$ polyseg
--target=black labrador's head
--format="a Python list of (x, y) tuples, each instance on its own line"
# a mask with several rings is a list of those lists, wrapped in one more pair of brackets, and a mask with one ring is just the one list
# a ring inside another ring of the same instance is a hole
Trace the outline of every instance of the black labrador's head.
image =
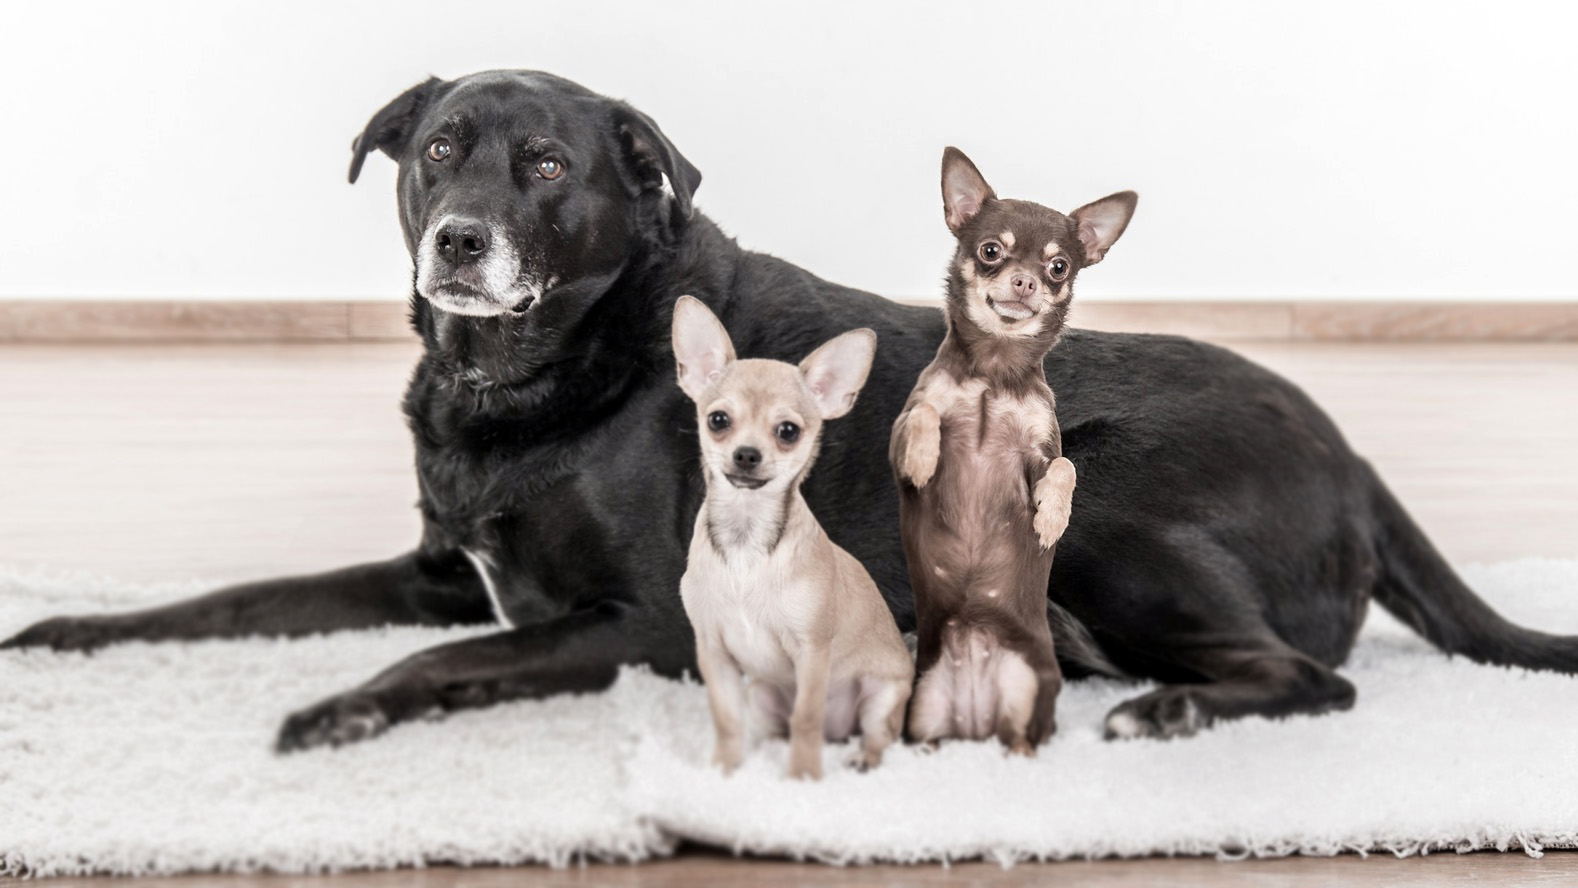
[(688, 220), (700, 175), (648, 117), (623, 103), (600, 96), (570, 81), (539, 72), (495, 70), (448, 81), (433, 78), (406, 91), (374, 115), (354, 144), (349, 177), (354, 184), (367, 155), (376, 148), (397, 161), (400, 220), (414, 264), (416, 293), (444, 314), (509, 319), (528, 324), (549, 305), (557, 327), (581, 317), (627, 266), (635, 252)]

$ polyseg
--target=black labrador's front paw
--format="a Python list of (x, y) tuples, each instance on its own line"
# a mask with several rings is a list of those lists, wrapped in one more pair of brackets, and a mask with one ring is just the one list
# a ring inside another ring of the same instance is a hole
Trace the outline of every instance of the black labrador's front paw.
[(325, 701), (291, 715), (284, 723), (276, 743), (276, 751), (283, 754), (325, 746), (335, 747), (376, 737), (388, 729), (393, 720), (376, 698), (365, 693), (351, 692)]
[(1105, 740), (1146, 738), (1165, 739), (1190, 736), (1209, 725), (1210, 721), (1188, 688), (1162, 688), (1116, 706), (1108, 715), (1105, 724)]
[(0, 643), (0, 649), (47, 648), (57, 651), (69, 651), (90, 652), (119, 640), (116, 625), (109, 617), (58, 617), (41, 621)]

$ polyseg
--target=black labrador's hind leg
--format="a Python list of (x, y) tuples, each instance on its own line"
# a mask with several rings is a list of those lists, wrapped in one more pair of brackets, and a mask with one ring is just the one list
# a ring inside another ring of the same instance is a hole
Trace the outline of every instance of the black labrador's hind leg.
[(387, 561), (357, 566), (321, 574), (241, 584), (172, 605), (120, 614), (54, 618), (38, 623), (0, 644), (0, 648), (46, 647), (64, 651), (88, 651), (118, 642), (231, 638), (256, 635), (295, 636), (392, 624), (448, 625), (491, 621), (493, 617), (486, 591), (471, 565), (457, 549), (435, 554), (415, 552)]
[(359, 687), (316, 704), (287, 718), (275, 745), (281, 753), (328, 745), (335, 746), (376, 736), (393, 725), (460, 709), (488, 706), (498, 702), (604, 689), (613, 682), (621, 665), (647, 663), (660, 674), (674, 676), (695, 668), (694, 641), (683, 613), (609, 603), (540, 623), (521, 626), (504, 632), (442, 645), (410, 656)]
[[(1131, 672), (1174, 682), (1116, 706), (1106, 718), (1105, 733), (1109, 739), (1137, 737), (1171, 738), (1191, 735), (1217, 721), (1253, 716), (1273, 718), (1349, 709), (1357, 696), (1352, 684), (1332, 671), (1356, 633), (1362, 611), (1351, 597), (1330, 590), (1349, 588), (1353, 581), (1334, 576), (1299, 577), (1302, 587), (1290, 587), (1286, 576), (1243, 559), (1240, 554), (1195, 529), (1173, 527), (1150, 539), (1132, 537), (1123, 562), (1107, 562), (1064, 588), (1082, 596), (1076, 606), (1096, 611), (1087, 624), (1101, 625), (1125, 660), (1140, 667)], [(1303, 621), (1319, 625), (1322, 635), (1305, 639), (1310, 649), (1296, 647), (1272, 628), (1266, 616), (1271, 593), (1279, 601), (1296, 600), (1304, 608)]]
[(1271, 636), (1268, 628), (1265, 639), (1246, 638), (1241, 645), (1173, 652), (1173, 662), (1193, 669), (1207, 679), (1206, 683), (1167, 685), (1116, 706), (1105, 719), (1106, 739), (1125, 739), (1141, 737), (1166, 738), (1188, 736), (1220, 720), (1256, 716), (1271, 718), (1345, 710), (1353, 705), (1356, 693), (1353, 685), (1326, 666), (1290, 648)]

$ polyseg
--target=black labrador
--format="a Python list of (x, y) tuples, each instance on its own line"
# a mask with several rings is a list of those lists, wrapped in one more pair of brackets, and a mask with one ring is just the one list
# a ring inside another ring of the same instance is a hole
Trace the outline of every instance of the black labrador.
[[(693, 409), (676, 384), (668, 340), (672, 307), (679, 294), (697, 295), (722, 318), (742, 355), (794, 360), (837, 333), (864, 325), (880, 336), (876, 363), (854, 413), (831, 428), (805, 494), (833, 539), (865, 562), (905, 631), (915, 624), (886, 449), (892, 421), (945, 333), (942, 314), (834, 285), (775, 257), (744, 251), (691, 206), (701, 176), (646, 115), (544, 72), (493, 72), (414, 86), (377, 113), (354, 144), (351, 181), (374, 149), (397, 160), (400, 218), (416, 272), (410, 316), (426, 347), (403, 402), (415, 440), (424, 534), (416, 550), (392, 560), (313, 576), (240, 585), (172, 606), (122, 615), (50, 619), (4, 643), (83, 651), (119, 641), (306, 634), (393, 624), (499, 624), (499, 632), (421, 652), (357, 687), (288, 718), (277, 741), (282, 751), (359, 740), (428, 713), (608, 686), (622, 664), (643, 663), (671, 677), (694, 667), (693, 640), (677, 593), (693, 521), (703, 494)], [(1350, 707), (1355, 688), (1333, 671), (1348, 654), (1372, 596), (1441, 648), (1481, 662), (1578, 672), (1578, 640), (1523, 629), (1502, 619), (1465, 586), (1328, 418), (1294, 385), (1223, 349), (1177, 337), (1073, 331), (1046, 361), (1067, 453), (1080, 470), (1073, 515), (1050, 578), (1049, 610), (1064, 673), (1154, 677), (1164, 686), (1117, 706), (1106, 722), (1109, 736), (1185, 736), (1218, 719), (1314, 713)]]

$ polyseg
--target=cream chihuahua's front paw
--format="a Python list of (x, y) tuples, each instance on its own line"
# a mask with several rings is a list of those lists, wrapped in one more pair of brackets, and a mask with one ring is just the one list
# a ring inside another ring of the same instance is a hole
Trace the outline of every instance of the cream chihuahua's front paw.
[(924, 488), (935, 473), (940, 455), (940, 418), (935, 409), (928, 404), (922, 403), (913, 408), (908, 418), (905, 439), (905, 446), (899, 455), (899, 473), (917, 488)]
[(1060, 456), (1050, 464), (1047, 470), (1034, 489), (1035, 511), (1033, 526), (1043, 550), (1051, 548), (1062, 536), (1070, 520), (1073, 493), (1076, 481), (1076, 474), (1072, 462)]
[(859, 748), (847, 758), (845, 764), (856, 771), (865, 772), (880, 766), (883, 758), (883, 749)]
[(788, 779), (819, 781), (822, 776), (822, 765), (820, 755), (812, 757), (804, 757), (791, 755), (787, 773)]
[(719, 741), (713, 757), (713, 765), (721, 769), (725, 775), (732, 774), (743, 761), (743, 749), (739, 742), (727, 742)]

